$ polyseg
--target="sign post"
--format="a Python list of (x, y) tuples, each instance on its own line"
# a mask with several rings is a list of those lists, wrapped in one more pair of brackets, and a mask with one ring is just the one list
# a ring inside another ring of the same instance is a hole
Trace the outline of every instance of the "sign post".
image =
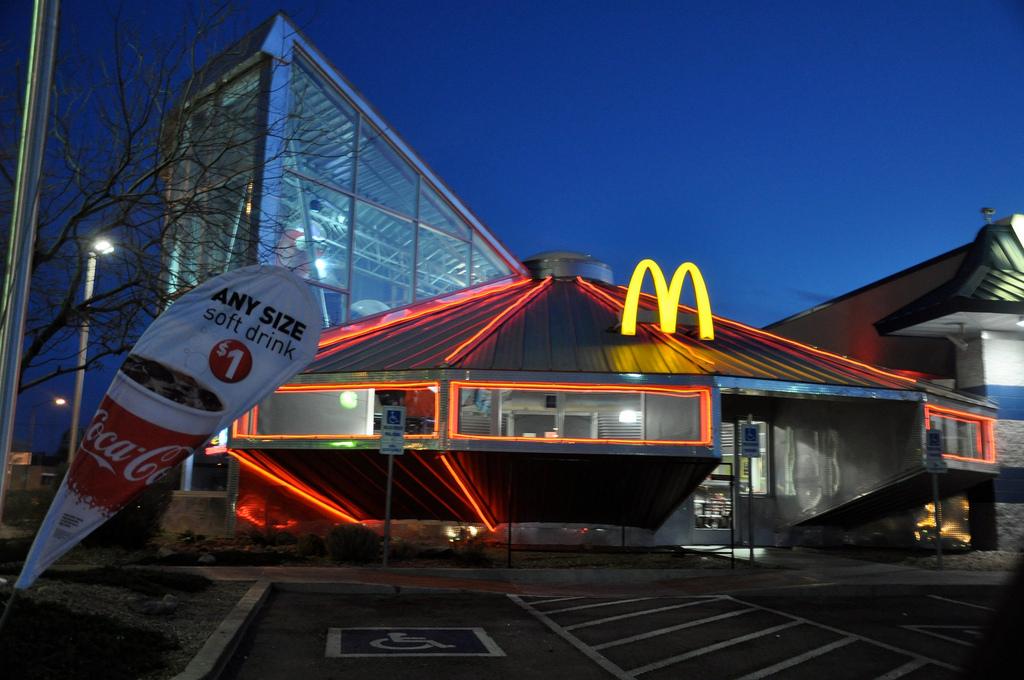
[(388, 456), (386, 491), (384, 540), (383, 547), (383, 566), (388, 567), (389, 552), (394, 456), (403, 455), (406, 411), (405, 406), (383, 406), (381, 426), (380, 454)]
[(759, 427), (753, 423), (752, 414), (748, 414), (748, 421), (741, 426), (741, 439), (740, 456), (747, 458), (748, 472), (748, 514), (749, 560), (752, 566), (754, 562), (754, 544), (753, 507), (753, 471), (752, 458), (760, 458), (760, 446)]
[(931, 474), (936, 523), (936, 553), (938, 570), (943, 570), (942, 557), (942, 519), (938, 480), (938, 475), (948, 473), (948, 467), (942, 456), (943, 443), (941, 429), (927, 429), (926, 434), (926, 447), (925, 466), (927, 471)]

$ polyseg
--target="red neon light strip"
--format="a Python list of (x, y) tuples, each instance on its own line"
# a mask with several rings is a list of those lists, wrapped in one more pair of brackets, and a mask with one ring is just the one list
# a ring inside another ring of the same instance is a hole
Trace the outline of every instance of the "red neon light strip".
[(318, 498), (308, 491), (304, 490), (289, 482), (273, 474), (256, 464), (239, 455), (236, 451), (228, 450), (230, 454), (244, 466), (276, 484), (280, 484), (307, 502), (349, 523), (360, 523), (357, 519), (337, 507)]
[(490, 522), (465, 483), (452, 465), (448, 460), (446, 455), (442, 453), (439, 457), (442, 462), (452, 476), (470, 504), (489, 531), (494, 531), (496, 525)]
[[(459, 297), (434, 303), (423, 303), (426, 307), (395, 318), (388, 318), (404, 310), (394, 310), (379, 319), (372, 321), (371, 325), (354, 328), (349, 327), (343, 327), (336, 332), (321, 338), (318, 345), (320, 349), (348, 340), (354, 339), (401, 323), (416, 319), (485, 297), (528, 284), (532, 280), (528, 278), (523, 278), (499, 285), (492, 285), (472, 291), (472, 294), (461, 293)], [(416, 306), (405, 309), (412, 310)]]
[(450, 364), (465, 353), (467, 353), (484, 337), (492, 330), (509, 318), (513, 313), (521, 308), (552, 283), (552, 277), (547, 277), (539, 284), (514, 301), (510, 305), (476, 333), (461, 344), (453, 351), (445, 357), (445, 362)]
[[(703, 386), (679, 387), (643, 385), (601, 384), (524, 383), (451, 381), (449, 400), (449, 436), (453, 439), (558, 443), (579, 443), (583, 444), (604, 443), (639, 445), (712, 445), (712, 426), (710, 414), (711, 388)], [(540, 438), (487, 435), (466, 435), (458, 432), (458, 413), (461, 407), (458, 391), (463, 388), (509, 389), (546, 392), (557, 391), (584, 392), (643, 393), (665, 394), (680, 398), (699, 398), (702, 438), (696, 441), (682, 440), (595, 439), (562, 438)]]
[(976, 447), (982, 452), (982, 458), (972, 458), (944, 452), (942, 457), (969, 462), (995, 463), (997, 459), (994, 435), (994, 424), (996, 419), (967, 412), (937, 406), (925, 405), (924, 429), (930, 429), (932, 417), (941, 418), (976, 425)]
[[(748, 331), (785, 344), (791, 345), (836, 361), (856, 366), (862, 369), (897, 380), (913, 384), (917, 383), (916, 379), (887, 371), (877, 367), (824, 350), (735, 321), (714, 315), (713, 316), (715, 323), (721, 323)], [(613, 300), (616, 307), (620, 310), (624, 302), (608, 295)], [(588, 282), (578, 279), (585, 286), (593, 290), (597, 288)], [(694, 313), (693, 309), (685, 305), (678, 305), (689, 313)], [(642, 293), (642, 297), (651, 298), (650, 294)], [(619, 285), (620, 290), (625, 288)]]
[[(323, 392), (341, 389), (427, 389), (434, 388), (434, 429), (432, 433), (418, 434), (406, 434), (405, 438), (422, 439), (437, 439), (440, 417), (439, 404), (440, 398), (438, 381), (420, 382), (372, 383), (332, 383), (285, 385), (274, 391), (278, 393), (313, 392)], [(289, 440), (302, 439), (315, 440), (352, 439), (364, 440), (379, 439), (380, 434), (321, 434), (312, 433), (306, 434), (256, 435), (257, 423), (257, 406), (250, 411), (252, 415), (248, 422), (248, 428), (246, 434), (240, 434), (233, 423), (232, 436), (239, 437), (256, 438), (260, 440)]]

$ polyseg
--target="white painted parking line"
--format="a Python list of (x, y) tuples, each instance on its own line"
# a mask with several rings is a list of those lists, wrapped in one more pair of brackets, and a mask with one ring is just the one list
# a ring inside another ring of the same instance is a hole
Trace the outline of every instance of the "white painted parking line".
[(980, 626), (952, 625), (904, 625), (900, 627), (958, 644), (963, 646), (972, 647), (976, 644), (970, 641), (944, 634), (938, 631), (944, 630), (957, 631), (979, 639), (982, 635)]
[(908, 674), (927, 664), (922, 659), (914, 659), (874, 679), (875, 680), (895, 680)]
[(743, 605), (756, 607), (761, 610), (769, 612), (820, 628), (834, 632), (844, 636), (850, 636), (879, 647), (907, 656), (930, 663), (955, 672), (962, 672), (961, 668), (945, 662), (935, 659), (870, 638), (820, 623), (782, 611), (749, 603), (731, 596), (725, 596), (729, 599)]
[(682, 654), (671, 657), (630, 670), (629, 673), (634, 677), (651, 671), (656, 670), (699, 656), (751, 640), (778, 632), (802, 624), (798, 621), (789, 621), (789, 622), (717, 643)]
[(703, 599), (685, 603), (661, 607), (618, 615), (565, 626), (566, 630), (575, 630), (581, 628), (594, 626), (625, 619), (648, 615), (673, 610), (705, 604), (711, 600)]
[(583, 599), (583, 596), (569, 596), (567, 597), (559, 597), (547, 599), (529, 601), (528, 603), (532, 606), (555, 603), (564, 601), (577, 600)]
[(613, 676), (619, 680), (633, 680), (633, 676), (597, 652), (574, 636), (543, 613), (530, 606), (518, 596), (511, 594), (507, 596), (543, 623), (551, 630), (565, 640), (579, 651)]
[(553, 610), (543, 612), (547, 615), (551, 615), (561, 613), (616, 605), (617, 604), (624, 604), (655, 599), (654, 597), (643, 597), (637, 598), (617, 600), (592, 604), (582, 605)]
[(942, 601), (958, 604), (969, 607), (990, 611), (995, 611), (994, 608), (963, 601), (953, 599), (937, 595), (931, 594), (928, 597)]
[(793, 657), (743, 676), (737, 680), (759, 680), (817, 657), (857, 641), (854, 637), (847, 637), (823, 646)]
[(601, 650), (659, 636), (704, 624), (730, 618), (752, 612), (757, 610), (751, 607), (697, 620), (655, 630), (600, 644), (594, 646), (594, 649)]

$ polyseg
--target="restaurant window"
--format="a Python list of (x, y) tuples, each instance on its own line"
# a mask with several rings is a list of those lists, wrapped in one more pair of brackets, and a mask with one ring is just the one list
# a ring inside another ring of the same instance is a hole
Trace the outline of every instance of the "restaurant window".
[(992, 424), (992, 420), (967, 413), (925, 406), (926, 424), (929, 429), (937, 429), (942, 433), (943, 455), (948, 456), (988, 462), (995, 462), (995, 451)]
[(370, 385), (292, 385), (280, 389), (262, 401), (259, 405), (236, 422), (234, 436), (239, 437), (278, 438), (365, 438), (379, 435), (382, 410), (382, 393), (387, 392), (386, 402), (392, 403), (395, 392), (401, 393), (401, 400), (406, 409), (406, 436), (436, 437), (437, 411), (437, 385), (433, 383), (418, 384), (414, 386), (381, 384)]
[(462, 383), (453, 383), (453, 437), (464, 438), (566, 440), (589, 440), (645, 443), (710, 444), (709, 402), (710, 394), (706, 388), (653, 388), (646, 390), (629, 390), (608, 386), (583, 385), (546, 388), (542, 385), (527, 386)]

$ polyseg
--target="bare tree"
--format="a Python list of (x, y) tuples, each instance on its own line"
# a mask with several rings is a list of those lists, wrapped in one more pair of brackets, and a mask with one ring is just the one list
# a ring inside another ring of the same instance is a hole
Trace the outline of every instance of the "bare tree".
[[(159, 41), (138, 31), (119, 15), (111, 16), (112, 36), (109, 51), (94, 61), (87, 55), (61, 55), (55, 80), (37, 238), (32, 264), (32, 290), (21, 371), (21, 391), (78, 370), (75, 339), (83, 320), (91, 325), (88, 367), (130, 348), (144, 327), (174, 296), (209, 275), (256, 260), (254, 200), (262, 172), (267, 131), (257, 123), (265, 111), (269, 68), (257, 56), (250, 64), (231, 59), (232, 50), (247, 51), (248, 45), (237, 44), (200, 67), (217, 50), (232, 12), (222, 4), (187, 17), (169, 40)], [(17, 143), (18, 100), (15, 94), (0, 91), (0, 215), (9, 216)], [(90, 247), (99, 236), (116, 243), (116, 251), (102, 258), (95, 293), (88, 301), (81, 298)]]

